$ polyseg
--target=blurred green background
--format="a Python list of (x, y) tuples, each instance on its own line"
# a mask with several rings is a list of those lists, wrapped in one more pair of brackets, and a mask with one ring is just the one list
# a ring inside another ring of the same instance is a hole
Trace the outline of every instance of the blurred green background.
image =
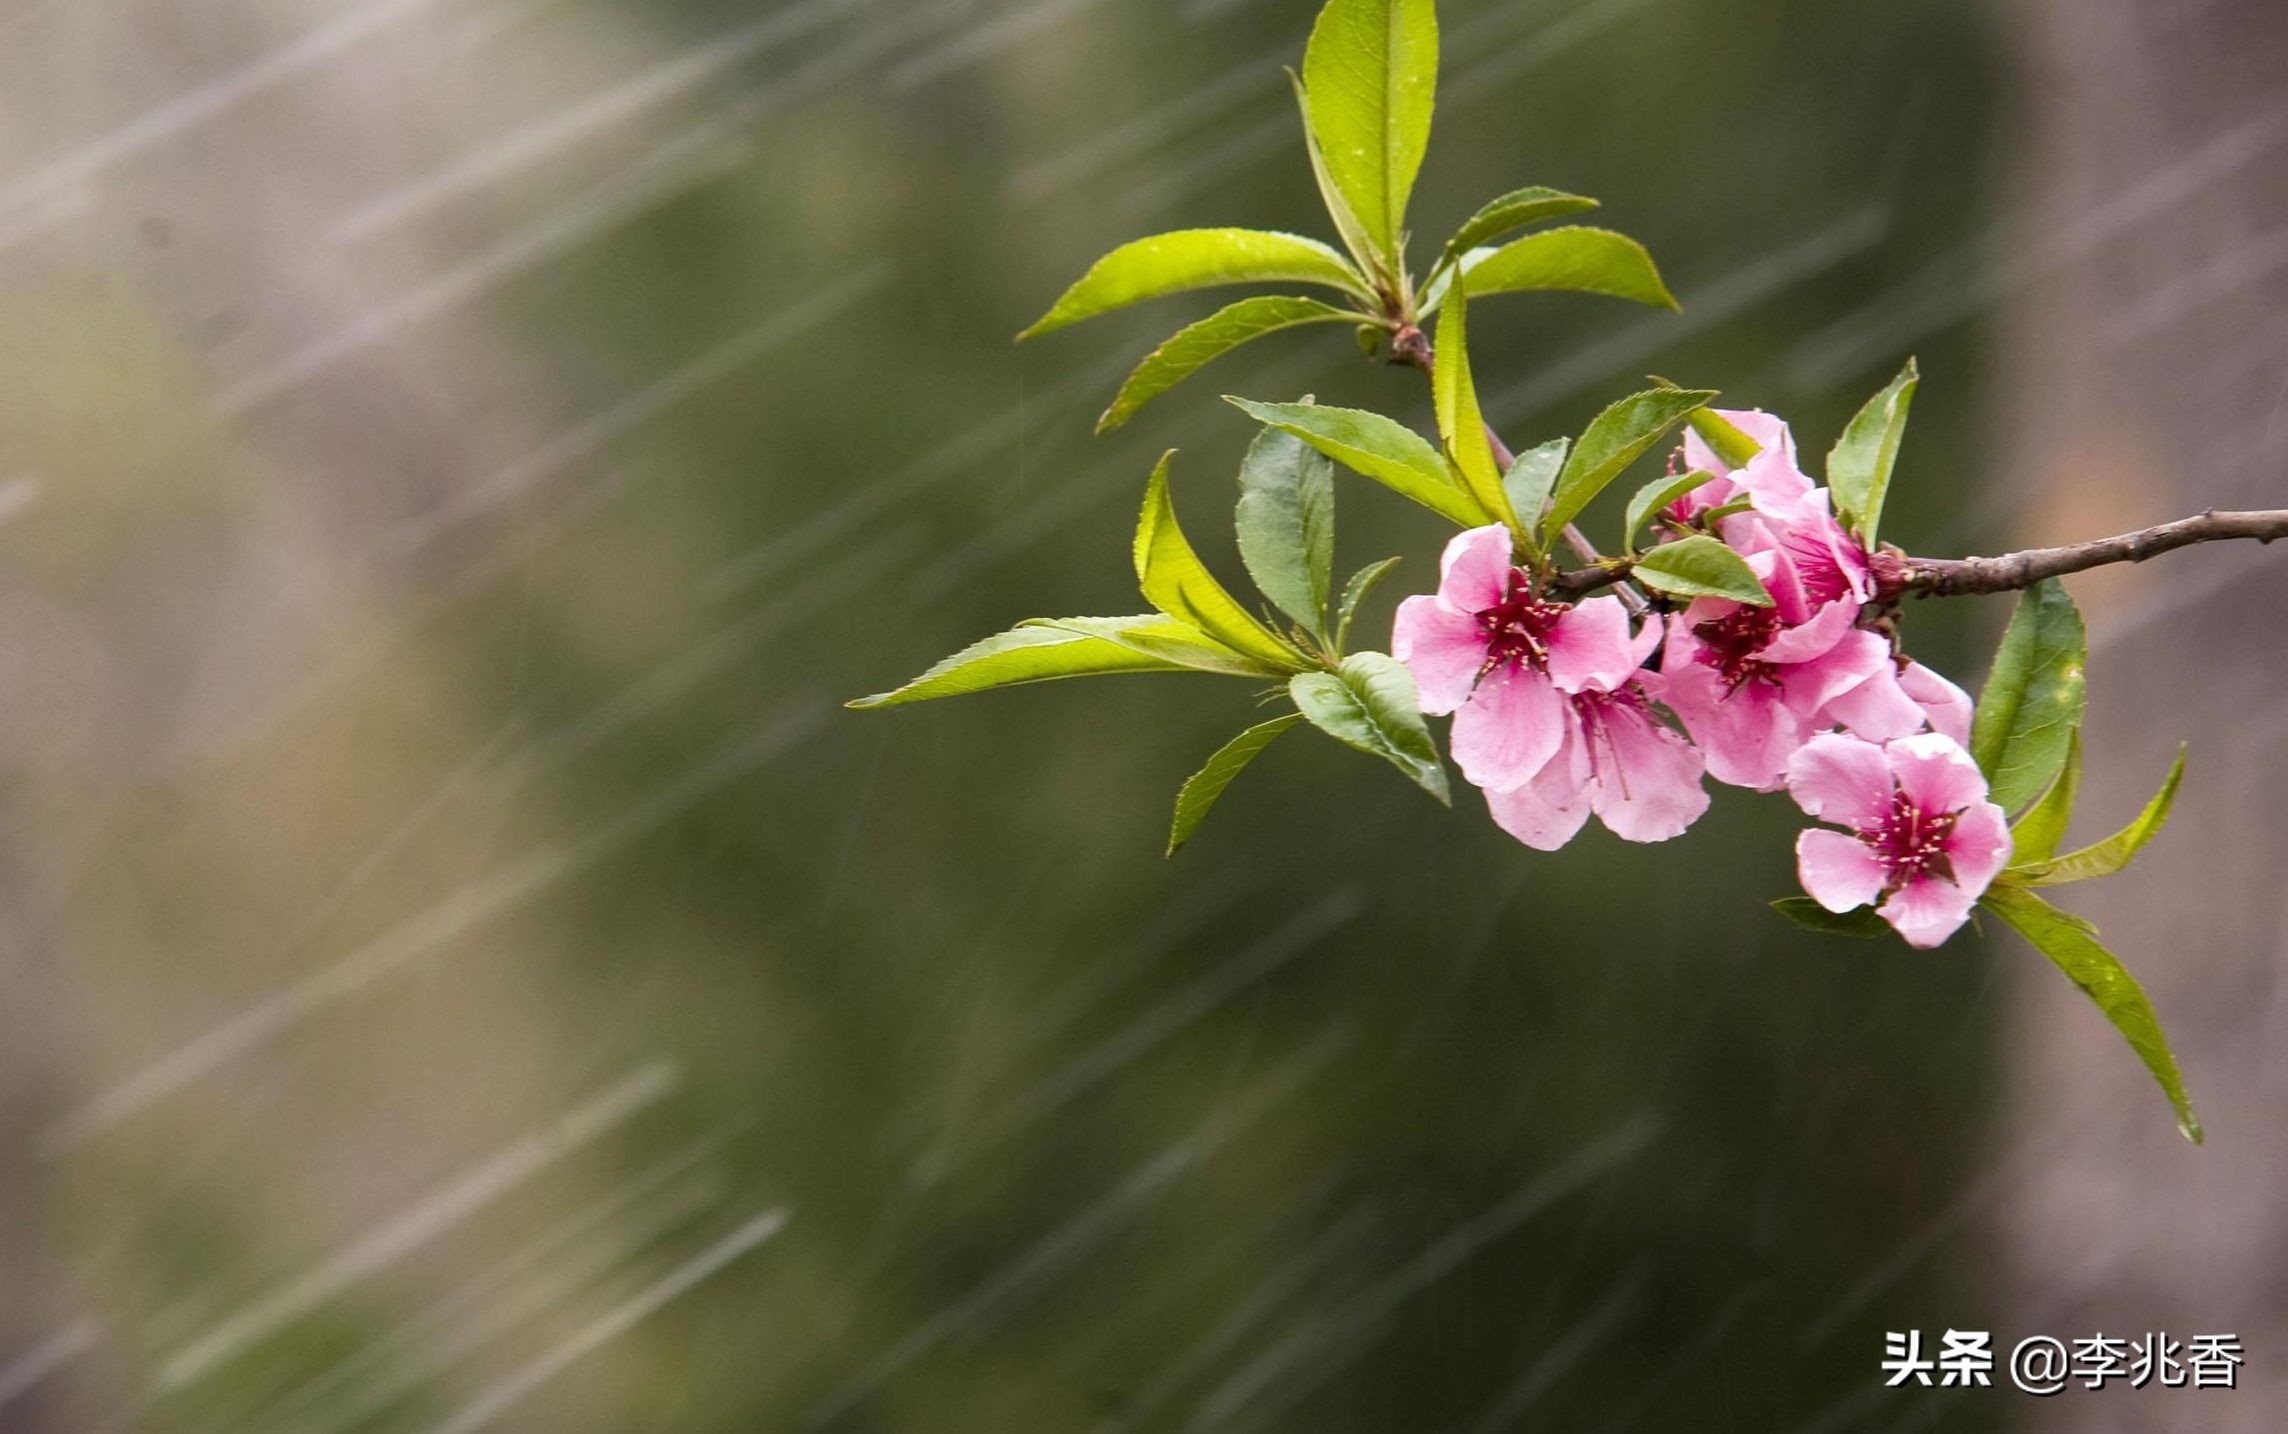
[[(1151, 459), (1177, 445), (1176, 502), (1209, 562), (1235, 577), (1227, 515), (1247, 427), (1215, 394), (1362, 403), (1427, 423), (1418, 376), (1362, 361), (1339, 330), (1285, 335), (1224, 361), (1109, 440), (1088, 435), (1125, 362), (1213, 301), (1172, 301), (1017, 349), (1008, 340), (1101, 250), (1145, 232), (1212, 222), (1323, 230), (1281, 67), (1299, 62), (1311, 1), (338, 0), (332, 5), (13, 7), (0, 226), (9, 520), (0, 529), (0, 621), (10, 653), (0, 1426), (205, 1431), (1793, 1430), (2002, 1428), (2018, 1403), (1878, 1388), (1882, 1331), (1999, 1323), (1991, 1249), (1965, 1220), (1997, 1122), (1996, 951), (1973, 940), (1928, 957), (1797, 935), (1762, 906), (1792, 888), (1792, 809), (1732, 792), (1682, 841), (1649, 850), (1595, 832), (1545, 858), (1329, 742), (1281, 743), (1176, 861), (1159, 856), (1174, 787), (1252, 712), (1244, 683), (1105, 679), (863, 716), (838, 707), (1024, 616), (1134, 609), (1125, 545)], [(1977, 282), (1998, 179), (1997, 37), (1973, 3), (1448, 0), (1440, 117), (1414, 223), (1439, 235), (1493, 192), (1533, 181), (1594, 195), (1664, 263), (1682, 318), (1573, 295), (1488, 301), (1472, 324), (1488, 410), (1515, 445), (1566, 433), (1652, 372), (1785, 412), (1813, 455), (1911, 350), (1927, 376), (1890, 529), (1922, 550), (1958, 551), (1999, 507), (1978, 489), (1991, 363), (1980, 319), (1853, 323), (1883, 296)], [(1405, 553), (1366, 624), (1433, 580), (1435, 521), (1346, 479), (1340, 564)], [(1969, 682), (1999, 611), (1915, 613), (1917, 651)]]

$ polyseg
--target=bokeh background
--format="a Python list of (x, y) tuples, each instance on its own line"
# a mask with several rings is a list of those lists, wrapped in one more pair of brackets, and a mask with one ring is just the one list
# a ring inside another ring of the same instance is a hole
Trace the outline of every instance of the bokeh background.
[[(1151, 458), (1180, 445), (1175, 494), (1196, 542), (1229, 573), (1231, 475), (1248, 432), (1215, 393), (1367, 403), (1426, 421), (1420, 382), (1309, 330), (1229, 358), (1110, 440), (1087, 436), (1125, 361), (1208, 302), (1170, 302), (1017, 349), (1008, 339), (1098, 252), (1139, 233), (1206, 222), (1320, 228), (1281, 66), (1298, 62), (1312, 0), (5, 0), (0, 33), (0, 1427), (10, 1431), (1117, 1431), (2276, 1430), (2288, 1383), (2288, 1007), (2277, 813), (2288, 784), (2279, 560), (2217, 551), (2093, 580), (2092, 825), (2134, 809), (2183, 738), (2195, 749), (2178, 825), (2137, 874), (2083, 900), (2155, 991), (2213, 1135), (2194, 1151), (2119, 1040), (2037, 956), (1997, 938), (1921, 956), (1797, 934), (1762, 909), (1792, 886), (1786, 804), (1731, 795), (1679, 843), (1641, 850), (1596, 834), (1543, 858), (1332, 743), (1290, 738), (1259, 764), (1180, 859), (1158, 855), (1174, 786), (1253, 710), (1243, 683), (1107, 679), (865, 716), (838, 707), (1026, 615), (1132, 610), (1125, 544)], [(1447, 0), (1440, 122), (1414, 214), (1430, 235), (1515, 183), (1590, 192), (1664, 261), (1682, 318), (1571, 295), (1489, 301), (1473, 324), (1490, 413), (1516, 443), (1567, 433), (1649, 371), (1787, 412), (1813, 454), (1910, 352), (1926, 371), (1891, 534), (1936, 554), (2092, 535), (2210, 505), (2278, 505), (2288, 386), (2288, 19), (2268, 0)], [(1884, 1330), (2242, 1334), (2240, 1393), (1882, 1389)], [(1431, 580), (1435, 523), (1358, 482), (1340, 495), (1343, 565), (1407, 554), (1368, 622)], [(1916, 650), (1973, 683), (2002, 608), (1957, 602), (1912, 613)]]

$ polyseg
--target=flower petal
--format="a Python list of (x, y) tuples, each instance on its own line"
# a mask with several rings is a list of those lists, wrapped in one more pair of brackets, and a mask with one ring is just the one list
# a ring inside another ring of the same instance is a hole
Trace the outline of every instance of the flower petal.
[(2013, 845), (2004, 810), (1990, 801), (1978, 801), (1962, 810), (1945, 846), (1955, 883), (1974, 899), (1983, 893), (2008, 862)]
[(1468, 781), (1490, 791), (1506, 791), (1526, 783), (1556, 754), (1564, 738), (1571, 707), (1544, 675), (1507, 665), (1488, 674), (1455, 713), (1450, 742), (1452, 754)]
[(1899, 676), (1899, 685), (1909, 698), (1924, 709), (1930, 728), (1967, 747), (1974, 713), (1973, 701), (1966, 691), (1936, 671), (1919, 663), (1911, 663)]
[(1871, 828), (1891, 812), (1896, 789), (1892, 770), (1882, 748), (1857, 738), (1834, 733), (1813, 737), (1793, 754), (1787, 765), (1787, 790), (1805, 812), (1816, 818), (1860, 831)]
[(1441, 561), (1441, 581), (1438, 596), (1457, 611), (1475, 614), (1497, 605), (1508, 595), (1512, 568), (1512, 538), (1506, 527), (1497, 524), (1471, 529), (1456, 535), (1445, 547)]
[(1885, 751), (1900, 787), (1917, 808), (1930, 813), (1959, 811), (1987, 798), (1988, 785), (1969, 753), (1947, 736), (1937, 733), (1925, 733), (1891, 742)]
[(1567, 844), (1581, 829), (1592, 811), (1585, 763), (1577, 724), (1569, 724), (1564, 748), (1529, 781), (1507, 791), (1487, 792), (1488, 811), (1503, 830), (1533, 850), (1553, 851)]
[(1684, 833), (1708, 808), (1711, 802), (1702, 782), (1705, 762), (1701, 753), (1638, 707), (1608, 702), (1600, 725), (1603, 741), (1590, 794), (1592, 807), (1606, 827), (1625, 840), (1648, 843), (1668, 840)]
[(1616, 597), (1593, 597), (1557, 617), (1547, 636), (1549, 676), (1561, 692), (1610, 691), (1622, 686), (1642, 662), (1636, 651), (1627, 610)]
[(1800, 832), (1797, 845), (1799, 878), (1806, 893), (1830, 912), (1843, 913), (1870, 904), (1879, 894), (1886, 878), (1883, 867), (1873, 852), (1853, 835), (1824, 828), (1813, 828)]
[(1888, 645), (1877, 639), (1877, 645), (1885, 649), (1883, 663), (1861, 682), (1826, 703), (1818, 725), (1836, 721), (1867, 741), (1883, 742), (1917, 733), (1925, 725), (1925, 710), (1903, 691), (1895, 662), (1888, 657)]
[(1766, 645), (1761, 655), (1767, 661), (1782, 664), (1802, 663), (1824, 655), (1833, 649), (1852, 631), (1858, 614), (1857, 606), (1849, 603), (1830, 603), (1818, 608), (1803, 622), (1782, 630)]
[[(1831, 726), (1841, 719), (1830, 711), (1832, 705), (1893, 668), (1889, 643), (1875, 633), (1852, 629), (1842, 633), (1832, 648), (1815, 658), (1780, 668), (1780, 674), (1789, 707), (1812, 729)], [(1921, 725), (1921, 712), (1901, 696), (1891, 715), (1910, 712), (1901, 736)], [(1871, 711), (1881, 713), (1879, 703)]]
[(1474, 616), (1456, 612), (1436, 597), (1416, 595), (1403, 600), (1397, 611), (1392, 635), (1391, 654), (1410, 669), (1417, 687), (1421, 710), (1429, 714), (1453, 713), (1469, 695), (1487, 656), (1487, 641)]
[(1912, 946), (1927, 949), (1941, 945), (1965, 923), (1975, 899), (1953, 882), (1940, 877), (1925, 876), (1907, 883), (1884, 902), (1878, 913)]
[(1782, 785), (1789, 758), (1803, 740), (1802, 724), (1780, 699), (1779, 690), (1755, 680), (1732, 690), (1709, 665), (1693, 661), (1678, 665), (1672, 662), (1662, 675), (1662, 699), (1677, 714), (1705, 755), (1708, 774), (1723, 783), (1767, 791)]

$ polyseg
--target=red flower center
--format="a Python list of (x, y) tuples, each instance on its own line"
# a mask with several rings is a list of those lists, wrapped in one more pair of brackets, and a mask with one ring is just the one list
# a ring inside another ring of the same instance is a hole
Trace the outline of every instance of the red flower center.
[(1861, 841), (1873, 851), (1886, 873), (1885, 893), (1892, 892), (1926, 875), (1954, 878), (1947, 845), (1959, 817), (1957, 812), (1930, 812), (1919, 809), (1904, 791), (1895, 791), (1890, 810), (1871, 827), (1858, 832)]
[(1542, 670), (1546, 668), (1549, 636), (1558, 618), (1570, 609), (1570, 604), (1544, 601), (1533, 592), (1529, 576), (1523, 569), (1512, 568), (1503, 600), (1477, 614), (1477, 621), (1485, 640), (1487, 655), (1479, 677), (1510, 663), (1528, 670)]
[(1775, 608), (1741, 606), (1726, 615), (1695, 624), (1693, 630), (1704, 647), (1699, 659), (1716, 668), (1732, 690), (1751, 680), (1775, 681), (1773, 666), (1759, 657), (1784, 624)]

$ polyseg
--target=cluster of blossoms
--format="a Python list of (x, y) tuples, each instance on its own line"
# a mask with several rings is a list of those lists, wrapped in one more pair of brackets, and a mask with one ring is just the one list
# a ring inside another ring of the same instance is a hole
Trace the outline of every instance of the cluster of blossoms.
[(2006, 819), (1966, 749), (1972, 704), (1961, 688), (1931, 669), (1896, 656), (1890, 639), (1859, 624), (1873, 593), (1868, 552), (1836, 518), (1829, 493), (1801, 472), (1787, 425), (1759, 411), (1722, 414), (1761, 446), (1756, 458), (1735, 468), (1692, 433), (1684, 440), (1680, 471), (1711, 474), (1659, 515), (1671, 531), (1710, 531), (1747, 562), (1772, 599), (1768, 607), (1703, 596), (1667, 616), (1636, 620), (1618, 597), (1603, 594), (1572, 603), (1543, 592), (1530, 569), (1515, 564), (1510, 532), (1498, 525), (1464, 531), (1446, 546), (1438, 593), (1408, 598), (1398, 610), (1391, 652), (1412, 671), (1425, 713), (1452, 714), (1451, 751), (1465, 777), (1485, 792), (1495, 822), (1529, 847), (1550, 851), (1572, 839), (1592, 814), (1623, 839), (1656, 843), (1682, 834), (1710, 805), (1703, 778), (1765, 792), (1785, 787), (1808, 814), (1846, 830), (1807, 829), (1797, 846), (1806, 893), (1838, 914), (1871, 904), (1911, 945), (1936, 946), (1954, 932), (2010, 856)]

